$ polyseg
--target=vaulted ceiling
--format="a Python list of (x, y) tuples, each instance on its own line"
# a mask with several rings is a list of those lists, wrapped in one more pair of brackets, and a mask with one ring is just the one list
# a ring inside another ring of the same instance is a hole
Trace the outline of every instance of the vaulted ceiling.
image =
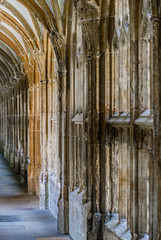
[[(0, 92), (2, 88), (3, 89), (8, 88), (12, 81), (18, 79), (18, 75), (24, 74), (24, 67), (29, 65), (33, 56), (38, 53), (43, 53), (44, 49), (44, 37), (46, 33), (50, 36), (60, 36), (63, 40), (65, 33), (66, 11), (67, 1), (61, 0), (0, 0)], [(56, 42), (58, 38), (54, 38)]]

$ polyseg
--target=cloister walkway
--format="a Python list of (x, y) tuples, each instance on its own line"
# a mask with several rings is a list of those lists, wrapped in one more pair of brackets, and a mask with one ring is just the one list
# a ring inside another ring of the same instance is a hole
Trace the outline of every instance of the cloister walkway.
[(2, 155), (0, 155), (0, 240), (6, 239), (11, 240), (17, 240), (24, 239), (29, 240), (44, 239), (42, 238), (48, 239), (61, 240), (65, 240), (69, 239), (68, 237), (57, 235), (57, 221), (48, 210), (43, 210), (39, 209), (39, 204), (37, 196), (29, 195), (27, 192), (27, 186), (20, 183), (19, 178), (15, 176), (12, 170), (8, 165), (8, 164), (4, 159)]

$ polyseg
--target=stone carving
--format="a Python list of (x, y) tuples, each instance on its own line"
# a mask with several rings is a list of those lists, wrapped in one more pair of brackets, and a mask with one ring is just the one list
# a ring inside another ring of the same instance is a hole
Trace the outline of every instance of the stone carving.
[(75, 3), (76, 11), (78, 11), (82, 27), (83, 47), (84, 54), (89, 55), (87, 56), (92, 56), (98, 52), (99, 52), (99, 21), (100, 23), (99, 14), (99, 9), (95, 2), (91, 2), (86, 0), (76, 0)]

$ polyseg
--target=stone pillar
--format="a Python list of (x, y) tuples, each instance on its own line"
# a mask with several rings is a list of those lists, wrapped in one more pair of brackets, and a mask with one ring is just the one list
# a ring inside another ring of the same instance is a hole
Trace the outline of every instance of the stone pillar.
[(60, 195), (60, 199), (58, 203), (58, 232), (63, 234), (67, 234), (69, 231), (69, 203), (68, 196), (69, 178), (69, 174), (67, 170), (68, 168), (69, 170), (69, 164), (67, 154), (68, 154), (67, 149), (67, 128), (66, 130), (67, 124), (67, 110), (66, 85), (66, 70), (59, 69), (58, 74), (58, 80), (59, 88), (58, 86), (59, 96), (58, 95), (59, 103), (59, 155), (61, 167), (60, 181), (61, 185)]
[(15, 125), (15, 121), (14, 117), (15, 119), (14, 110), (14, 93), (12, 93), (11, 98), (12, 96), (11, 101), (11, 118), (10, 116), (11, 121), (10, 125), (11, 131), (11, 146), (10, 161), (10, 165), (11, 167), (15, 167), (15, 162), (14, 147), (14, 132), (15, 134), (14, 129)]
[(29, 147), (29, 157), (28, 174), (28, 190), (29, 194), (34, 194), (36, 190), (35, 183), (35, 123), (34, 119), (35, 119), (34, 113), (35, 115), (34, 102), (35, 97), (34, 94), (34, 76), (32, 70), (31, 71), (29, 74), (29, 80), (30, 80), (28, 92), (28, 108), (29, 126), (29, 137), (28, 141)]
[(18, 83), (16, 86), (16, 107), (15, 105), (16, 111), (16, 117), (15, 126), (16, 124), (15, 135), (16, 139), (15, 144), (15, 172), (16, 174), (20, 174), (20, 86)]
[(130, 110), (130, 210), (131, 208), (130, 217), (130, 226), (132, 238), (133, 240), (138, 239), (138, 138), (139, 130), (137, 126), (135, 126), (135, 120), (138, 116), (139, 102), (138, 103), (139, 97), (138, 99), (139, 90), (138, 81), (139, 77), (138, 60), (138, 33), (136, 29), (138, 28), (138, 22), (135, 15), (138, 10), (138, 9), (133, 8), (132, 10), (131, 8), (131, 21), (130, 42), (130, 53), (131, 57), (130, 66), (130, 97), (131, 101)]
[(25, 132), (27, 125), (26, 127), (25, 114), (25, 107), (26, 90), (26, 79), (24, 78), (25, 79), (21, 79), (20, 86), (20, 168), (21, 182), (25, 183), (25, 177), (26, 159), (26, 151), (25, 147), (26, 141), (25, 136)]
[(42, 163), (41, 167), (40, 180), (40, 208), (47, 208), (48, 206), (48, 173), (47, 154), (47, 81), (45, 80), (41, 80), (40, 82), (41, 86), (40, 87), (41, 94), (40, 101), (41, 107), (40, 118), (40, 122), (41, 126), (40, 127), (41, 135), (40, 139), (41, 145), (41, 157)]
[(92, 206), (91, 211), (92, 217), (89, 222), (88, 224), (91, 229), (92, 230), (88, 232), (88, 238), (91, 239), (97, 239), (100, 228), (101, 215), (100, 214), (100, 156), (99, 133), (99, 79), (99, 55), (95, 54), (92, 54), (94, 55), (88, 57), (88, 179), (91, 179), (91, 181), (88, 181), (88, 199), (90, 199), (92, 203)]
[(152, 57), (153, 61), (152, 68), (153, 96), (154, 101), (153, 104), (154, 125), (153, 138), (154, 147), (153, 150), (153, 155), (154, 157), (152, 163), (152, 167), (153, 175), (151, 181), (152, 187), (151, 185), (151, 190), (152, 190), (151, 194), (153, 198), (150, 205), (150, 212), (153, 211), (151, 222), (152, 224), (150, 227), (150, 239), (154, 240), (155, 239), (161, 239), (161, 149), (161, 113), (161, 59), (160, 61), (161, 55), (161, 17), (156, 15), (152, 17), (153, 35), (153, 44), (152, 49), (153, 47)]

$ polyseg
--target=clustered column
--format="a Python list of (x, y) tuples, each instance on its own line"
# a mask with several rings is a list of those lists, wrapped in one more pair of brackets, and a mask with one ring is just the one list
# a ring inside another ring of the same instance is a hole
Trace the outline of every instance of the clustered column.
[(15, 169), (15, 174), (20, 174), (22, 183), (27, 181), (27, 124), (27, 100), (26, 81), (26, 77), (22, 74), (19, 79), (18, 78), (15, 82), (15, 78), (11, 88), (6, 89), (6, 92), (2, 94), (0, 106), (1, 110), (0, 116), (1, 120), (0, 134), (1, 142), (1, 152), (9, 163), (11, 167)]

